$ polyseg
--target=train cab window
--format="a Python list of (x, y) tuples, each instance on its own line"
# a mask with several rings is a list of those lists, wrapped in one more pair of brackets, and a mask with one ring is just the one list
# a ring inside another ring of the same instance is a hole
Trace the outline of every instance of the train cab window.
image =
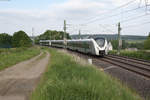
[(100, 47), (103, 47), (105, 42), (105, 39), (103, 38), (99, 38), (95, 39), (95, 40)]

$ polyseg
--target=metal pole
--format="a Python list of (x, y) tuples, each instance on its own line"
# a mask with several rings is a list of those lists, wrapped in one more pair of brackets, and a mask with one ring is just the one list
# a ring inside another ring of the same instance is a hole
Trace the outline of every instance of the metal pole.
[(34, 37), (34, 28), (32, 28), (32, 34), (33, 42), (33, 46), (35, 44)]
[(66, 20), (64, 20), (64, 41), (66, 37)]
[(120, 21), (118, 24), (118, 54), (117, 52), (118, 56), (120, 53), (121, 45), (122, 45), (121, 41), (121, 37), (120, 36), (121, 32)]
[(79, 30), (79, 39), (81, 39), (81, 30)]
[(64, 20), (64, 38), (63, 36), (64, 41), (65, 49), (66, 47), (67, 42), (66, 39), (66, 20)]

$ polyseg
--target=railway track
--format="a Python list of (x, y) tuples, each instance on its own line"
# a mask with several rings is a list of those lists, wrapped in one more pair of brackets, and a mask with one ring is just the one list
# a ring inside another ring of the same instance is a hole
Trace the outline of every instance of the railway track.
[(93, 64), (99, 68), (105, 71), (105, 72), (118, 79), (122, 82), (126, 84), (131, 88), (136, 91), (140, 95), (145, 99), (143, 100), (150, 100), (149, 98), (150, 96), (150, 62), (148, 61), (136, 59), (134, 59), (126, 57), (111, 55), (106, 56), (103, 58), (101, 58), (97, 56), (93, 56), (81, 53), (68, 50), (69, 53), (74, 54), (84, 59), (91, 59), (93, 60)]
[[(127, 58), (119, 56), (118, 56), (108, 55), (110, 56), (106, 56), (103, 58), (99, 59), (100, 60), (111, 64), (122, 68), (135, 73), (141, 76), (143, 76), (150, 79), (150, 63), (148, 62), (143, 61), (139, 60), (131, 59), (132, 58)], [(97, 56), (96, 59), (98, 59), (98, 58)]]
[[(150, 65), (150, 61), (142, 59), (135, 58), (131, 57), (123, 56), (113, 55), (107, 55), (109, 56), (117, 58), (116, 57), (118, 58), (131, 60), (134, 61), (135, 61), (138, 63), (140, 61), (143, 63), (144, 61), (144, 63), (148, 63), (148, 65)], [(137, 62), (137, 61), (138, 61), (138, 62)]]
[(106, 57), (102, 58), (95, 56), (87, 55), (82, 53), (78, 53), (76, 52), (77, 55), (80, 56), (87, 58), (89, 57), (92, 58), (95, 63), (99, 63), (101, 61), (108, 63), (112, 65), (114, 65), (122, 68), (129, 71), (137, 74), (147, 79), (150, 79), (150, 62), (148, 61), (143, 60), (139, 59), (134, 59), (122, 56), (112, 55), (104, 56)]
[[(95, 63), (99, 63), (101, 61), (105, 62), (118, 67), (122, 67), (121, 68), (137, 74), (138, 75), (139, 75), (147, 79), (150, 79), (150, 61), (147, 61), (139, 59), (134, 59), (122, 56), (112, 55), (105, 56), (104, 58), (99, 58), (101, 57), (89, 55), (77, 52), (76, 53), (77, 55), (84, 58), (92, 58), (94, 62)], [(75, 53), (76, 52), (70, 51), (71, 52)]]

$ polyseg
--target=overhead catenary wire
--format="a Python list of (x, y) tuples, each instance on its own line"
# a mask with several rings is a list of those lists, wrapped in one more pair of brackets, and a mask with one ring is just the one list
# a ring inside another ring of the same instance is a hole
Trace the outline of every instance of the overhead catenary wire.
[(147, 24), (150, 24), (150, 20), (149, 22), (144, 22), (140, 24), (136, 25), (123, 26), (123, 28), (137, 28), (139, 26)]
[[(136, 1), (136, 0), (133, 0), (126, 3), (127, 3), (120, 6), (102, 14), (101, 15), (111, 12), (112, 13), (112, 11), (115, 11), (117, 10), (120, 9)], [(105, 19), (106, 17), (102, 17), (102, 18), (97, 18), (97, 19), (95, 19), (96, 17), (91, 18), (87, 20), (90, 20), (87, 22), (82, 24), (89, 24), (89, 23), (92, 23), (98, 20), (102, 20), (102, 19)], [(115, 14), (107, 17), (107, 18), (113, 17), (113, 16), (117, 16), (118, 14)], [(128, 11), (127, 11), (128, 12)], [(120, 13), (119, 13), (120, 14)]]
[[(146, 16), (150, 15), (150, 14), (146, 13), (142, 14), (144, 15), (139, 15), (139, 16), (134, 14), (134, 12), (138, 10), (142, 10), (143, 12), (144, 8), (148, 7), (147, 8), (150, 6), (150, 4), (148, 4), (141, 6), (141, 5), (137, 7), (134, 6), (134, 8), (126, 10), (125, 10), (121, 12), (120, 11), (116, 13), (113, 13), (113, 11), (115, 11), (125, 7), (129, 5), (130, 4), (134, 3), (134, 2), (138, 0), (133, 0), (129, 2), (127, 2), (127, 3), (116, 8), (111, 10), (104, 13), (103, 13), (104, 14), (105, 14), (105, 15), (104, 15), (103, 15), (102, 16), (102, 12), (100, 16), (95, 17), (91, 18), (84, 23), (80, 23), (80, 24), (89, 25), (91, 23), (93, 23), (97, 21), (101, 22), (108, 19), (113, 17), (118, 18), (114, 16), (118, 16), (122, 14), (123, 12), (123, 14), (127, 13), (132, 14), (129, 12), (133, 12), (132, 16), (128, 16), (126, 15), (124, 20), (119, 21), (122, 23), (126, 23), (137, 19), (140, 19)], [(109, 29), (104, 26), (102, 26), (105, 30), (110, 32), (113, 33), (117, 33), (113, 31), (114, 30)], [(116, 23), (114, 23), (113, 26), (115, 25), (116, 27)], [(110, 13), (107, 12), (112, 12)], [(107, 14), (109, 15), (106, 15), (106, 13)], [(147, 10), (148, 12), (148, 9)], [(117, 22), (118, 24), (118, 21)]]
[[(120, 9), (136, 1), (137, 0), (133, 0), (131, 1), (130, 1), (122, 5), (108, 11), (103, 13), (99, 13), (102, 15), (103, 14), (112, 13), (112, 12)], [(96, 16), (89, 18), (87, 19), (89, 20), (96, 18), (94, 17)], [(98, 13), (98, 15), (99, 15), (99, 14)]]
[(145, 14), (137, 16), (124, 20), (121, 21), (121, 23), (125, 23), (131, 21), (142, 18), (143, 17), (150, 15), (150, 12), (149, 14)]
[(114, 30), (109, 29), (104, 26), (100, 24), (98, 25), (102, 26), (106, 31), (113, 33), (117, 33), (113, 31)]
[[(128, 10), (115, 14), (108, 16), (100, 18), (90, 21), (86, 23), (83, 24), (87, 24), (95, 22), (99, 20), (102, 20), (103, 21), (113, 17), (118, 16), (123, 13), (126, 14), (124, 13), (129, 13), (129, 12), (138, 10), (139, 9), (145, 8), (145, 6), (141, 6), (143, 7), (139, 7), (132, 9)], [(149, 7), (150, 5), (150, 4), (148, 5)]]

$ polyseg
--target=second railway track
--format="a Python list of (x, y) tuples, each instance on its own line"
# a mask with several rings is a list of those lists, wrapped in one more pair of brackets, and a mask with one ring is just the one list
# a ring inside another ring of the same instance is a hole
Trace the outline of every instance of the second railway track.
[(131, 88), (134, 90), (144, 98), (143, 100), (150, 100), (149, 97), (150, 99), (150, 62), (142, 60), (133, 59), (125, 57), (120, 56), (116, 56), (108, 55), (103, 58), (102, 57), (94, 56), (89, 55), (81, 53), (68, 50), (69, 53), (74, 54), (86, 60), (88, 59), (92, 59), (93, 60), (93, 64), (99, 69), (99, 68), (105, 72), (118, 79), (124, 84), (126, 84)]
[(108, 57), (118, 58), (124, 60), (136, 63), (146, 65), (146, 66), (150, 66), (150, 61), (146, 60), (139, 59), (135, 58), (132, 58), (124, 56), (112, 55), (108, 55)]
[(126, 58), (118, 56), (107, 56), (103, 58), (95, 57), (94, 59), (98, 61), (99, 60), (106, 62), (111, 64), (122, 68), (128, 70), (137, 74), (141, 76), (145, 76), (143, 77), (148, 78), (150, 79), (150, 63), (137, 60), (128, 58)]
[(82, 55), (82, 57), (84, 56), (88, 58), (88, 57), (94, 59), (92, 60), (96, 63), (100, 63), (98, 62), (102, 61), (110, 64), (121, 68), (137, 74), (147, 79), (150, 79), (150, 62), (147, 61), (134, 59), (120, 56), (110, 55), (106, 56), (103, 58), (101, 58), (97, 56), (93, 56), (80, 53), (77, 53), (79, 57), (80, 56)]
[(78, 56), (82, 56), (83, 57), (84, 55), (84, 58), (92, 58), (95, 63), (99, 63), (101, 61), (105, 62), (110, 64), (121, 68), (137, 74), (147, 79), (150, 79), (150, 63), (149, 61), (134, 59), (126, 57), (119, 56), (115, 55), (108, 55), (104, 57), (100, 57), (96, 56), (88, 55), (81, 53), (77, 52), (79, 53), (76, 52), (77, 55), (78, 53)]

